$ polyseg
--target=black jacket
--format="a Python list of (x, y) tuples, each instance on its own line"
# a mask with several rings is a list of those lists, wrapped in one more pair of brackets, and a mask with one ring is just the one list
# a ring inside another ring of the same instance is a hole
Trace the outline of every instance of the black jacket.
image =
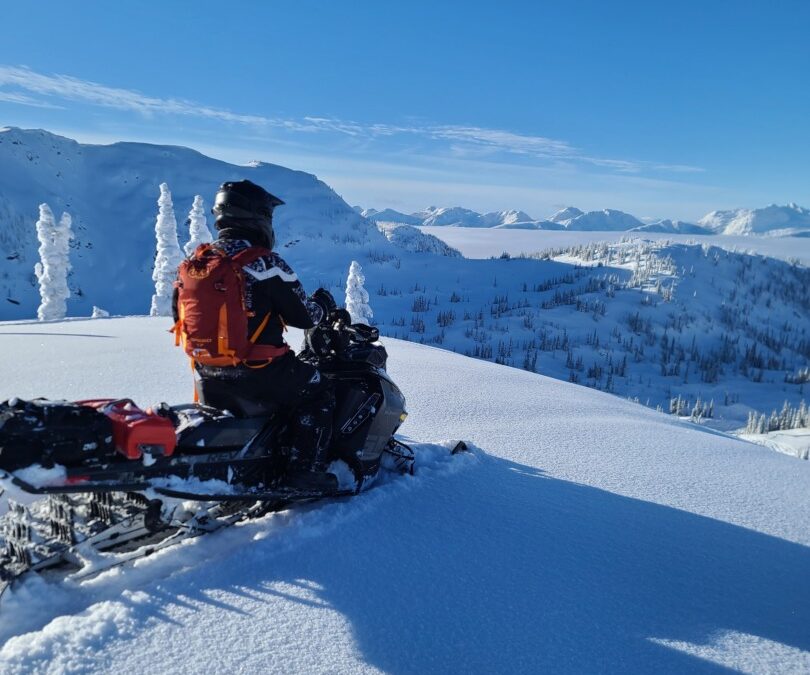
[[(248, 321), (248, 335), (253, 334), (269, 312), (271, 319), (255, 343), (260, 344), (279, 346), (284, 345), (283, 330), (284, 325), (305, 329), (310, 328), (318, 324), (322, 318), (323, 310), (319, 305), (308, 299), (302, 285), (289, 265), (274, 251), (243, 268), (246, 287), (245, 300), (248, 311), (252, 314)], [(215, 245), (231, 255), (254, 245), (251, 241), (249, 232), (233, 229), (221, 230)], [(173, 306), (176, 322), (177, 318), (177, 290), (175, 290)]]

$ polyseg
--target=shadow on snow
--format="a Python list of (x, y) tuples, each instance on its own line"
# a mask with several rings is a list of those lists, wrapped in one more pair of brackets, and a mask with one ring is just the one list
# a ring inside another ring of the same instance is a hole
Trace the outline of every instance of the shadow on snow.
[[(387, 672), (644, 672), (661, 671), (720, 672), (726, 669), (650, 641), (654, 638), (708, 644), (718, 631), (737, 631), (810, 651), (810, 548), (703, 516), (548, 477), (534, 469), (478, 452), (471, 470), (437, 474), (415, 482), (395, 498), (376, 499), (348, 519), (335, 518), (330, 508), (354, 508), (351, 502), (325, 505), (324, 530), (285, 542), (274, 536), (245, 546), (235, 554), (172, 579), (170, 594), (150, 586), (148, 607), (139, 604), (138, 619), (147, 632), (151, 621), (179, 621), (166, 613), (170, 606), (214, 605), (227, 612), (245, 613), (217, 591), (260, 600), (282, 597), (293, 602), (334, 609), (351, 623), (360, 659)], [(303, 585), (310, 591), (307, 599), (282, 591)], [(263, 616), (256, 630), (274, 632), (276, 624)], [(195, 612), (184, 615), (192, 631)], [(279, 632), (290, 629), (281, 620)], [(374, 491), (355, 500), (361, 503)]]

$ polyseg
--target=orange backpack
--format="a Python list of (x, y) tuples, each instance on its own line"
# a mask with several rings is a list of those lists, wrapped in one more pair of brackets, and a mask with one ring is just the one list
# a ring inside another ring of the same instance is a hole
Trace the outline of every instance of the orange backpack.
[(186, 352), (195, 363), (211, 366), (233, 366), (249, 360), (268, 362), (290, 351), (288, 346), (256, 345), (255, 343), (270, 319), (269, 312), (252, 335), (248, 335), (248, 321), (253, 315), (245, 306), (245, 283), (243, 267), (270, 253), (267, 248), (249, 247), (230, 257), (225, 251), (210, 244), (201, 244), (190, 258), (185, 259), (178, 268), (178, 279), (175, 283), (178, 293), (177, 305), (178, 320), (173, 329), (176, 346), (182, 343)]

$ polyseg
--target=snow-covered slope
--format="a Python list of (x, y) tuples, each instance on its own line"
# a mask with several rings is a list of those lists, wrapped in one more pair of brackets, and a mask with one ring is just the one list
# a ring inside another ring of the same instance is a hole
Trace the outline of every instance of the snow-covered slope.
[[(627, 231), (644, 224), (632, 215), (613, 209), (605, 209), (600, 211), (592, 211), (575, 216), (568, 219), (562, 219), (558, 218), (554, 221), (569, 230), (586, 231)], [(559, 216), (559, 213), (554, 215)]]
[(421, 219), (423, 225), (438, 226), (445, 226), (486, 227), (481, 222), (481, 214), (466, 208), (458, 207), (439, 207), (431, 206), (421, 212), (412, 214), (413, 216)]
[(61, 210), (71, 213), (75, 237), (71, 258), (73, 273), (69, 280), (72, 296), (68, 303), (69, 315), (90, 315), (93, 304), (120, 313), (147, 313), (154, 286), (151, 277), (155, 245), (154, 227), (160, 183), (167, 182), (171, 190), (182, 244), (189, 235), (182, 223), (196, 193), (202, 195), (208, 204), (222, 181), (247, 178), (265, 186), (287, 203), (276, 212), (274, 221), (280, 250), (310, 287), (322, 280), (339, 279), (361, 247), (386, 250), (393, 247), (371, 222), (360, 216), (326, 185), (310, 174), (260, 162), (238, 167), (205, 156), (188, 148), (130, 143), (107, 145), (86, 145), (39, 130), (4, 129), (0, 137), (0, 319), (34, 317), (39, 300), (32, 269), (38, 258), (34, 224), (40, 203), (48, 202), (58, 217)]
[(380, 213), (374, 210), (362, 211), (363, 215), (378, 221), (400, 222), (431, 227), (438, 226), (484, 228), (558, 230), (562, 229), (582, 231), (626, 231), (643, 225), (638, 219), (624, 212), (610, 209), (585, 213), (574, 207), (567, 207), (557, 212), (547, 220), (536, 220), (523, 211), (511, 210), (483, 214), (461, 207), (431, 207), (408, 216), (388, 209)]
[(551, 222), (560, 223), (560, 224), (568, 222), (585, 214), (578, 208), (571, 206), (561, 209), (552, 215), (549, 219)]
[[(402, 222), (414, 225), (483, 228), (508, 227), (536, 229), (534, 219), (525, 212), (517, 210), (509, 210), (482, 214), (462, 207), (438, 207), (432, 206), (422, 211), (406, 216), (388, 210), (374, 215), (374, 219), (379, 221)], [(380, 214), (386, 214), (385, 218)]]
[(418, 253), (432, 253), (448, 257), (461, 257), (460, 253), (435, 236), (423, 232), (417, 228), (403, 223), (393, 222), (377, 221), (378, 228), (395, 245), (405, 250)]
[[(382, 485), (357, 498), (294, 509), (145, 558), (134, 568), (110, 571), (80, 588), (27, 584), (5, 599), (0, 612), (0, 672), (213, 672), (472, 672), (721, 672), (722, 668), (761, 673), (807, 672), (810, 667), (810, 524), (810, 464), (693, 426), (608, 395), (541, 376), (395, 340), (387, 340), (390, 372), (406, 394), (410, 417), (401, 431), (414, 440), (465, 438), (477, 446), (473, 456), (450, 461), (426, 458), (416, 476)], [(141, 318), (0, 325), (3, 350), (0, 395), (71, 397), (130, 395), (139, 403), (187, 400), (191, 389), (187, 363), (166, 334), (167, 320)]]
[(541, 230), (598, 231), (632, 231), (660, 233), (705, 235), (710, 234), (738, 235), (765, 234), (773, 236), (810, 236), (810, 210), (792, 203), (785, 206), (772, 205), (758, 209), (739, 209), (711, 212), (699, 220), (699, 224), (665, 219), (645, 224), (630, 214), (613, 209), (585, 212), (571, 206), (561, 209), (545, 220), (536, 220), (523, 211), (513, 210), (483, 214), (461, 207), (429, 207), (423, 211), (408, 215), (389, 209), (379, 212), (374, 209), (355, 208), (364, 216), (377, 221), (395, 222), (432, 227), (436, 226)]
[(482, 226), (487, 227), (494, 227), (514, 225), (518, 223), (532, 222), (533, 218), (523, 211), (515, 210), (508, 210), (506, 211), (494, 212), (483, 214), (481, 217)]
[(773, 235), (788, 236), (800, 233), (810, 232), (810, 209), (804, 208), (794, 203), (783, 206), (772, 204), (764, 208), (756, 209), (738, 209), (722, 211), (713, 211), (699, 220), (699, 224), (715, 232), (731, 235), (769, 234)]
[(645, 224), (634, 228), (630, 231), (636, 232), (653, 233), (686, 234), (691, 235), (710, 235), (715, 233), (705, 227), (679, 220), (674, 221), (666, 219)]
[(374, 209), (363, 210), (362, 215), (367, 218), (376, 222), (389, 222), (406, 224), (411, 225), (421, 225), (423, 221), (419, 217), (402, 213), (393, 209), (388, 208), (378, 212)]

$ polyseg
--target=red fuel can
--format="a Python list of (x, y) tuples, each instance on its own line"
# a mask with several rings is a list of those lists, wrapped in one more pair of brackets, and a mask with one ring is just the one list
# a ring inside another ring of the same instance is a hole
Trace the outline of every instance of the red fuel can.
[(141, 459), (144, 453), (167, 456), (172, 455), (176, 446), (175, 428), (169, 419), (141, 409), (130, 399), (97, 399), (77, 401), (77, 403), (95, 408), (111, 419), (113, 430), (113, 441), (117, 451), (129, 459)]

